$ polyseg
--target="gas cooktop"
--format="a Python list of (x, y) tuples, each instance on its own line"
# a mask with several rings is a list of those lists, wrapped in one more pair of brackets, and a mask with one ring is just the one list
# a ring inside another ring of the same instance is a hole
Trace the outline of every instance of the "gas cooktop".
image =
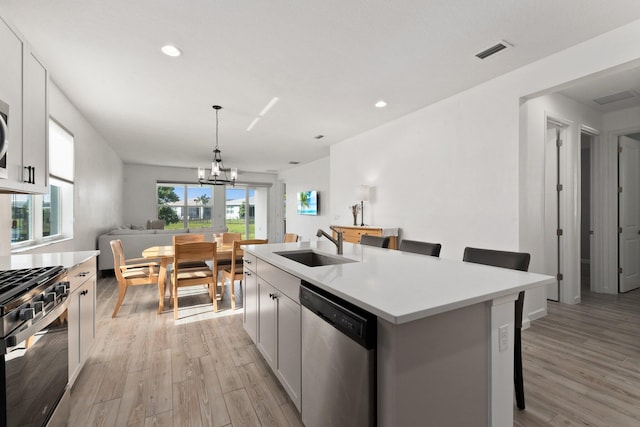
[(45, 311), (53, 307), (64, 298), (68, 292), (68, 282), (63, 281), (66, 273), (62, 266), (32, 268), (0, 271), (0, 337), (4, 337), (10, 332), (21, 325), (31, 321), (35, 317), (43, 315)]

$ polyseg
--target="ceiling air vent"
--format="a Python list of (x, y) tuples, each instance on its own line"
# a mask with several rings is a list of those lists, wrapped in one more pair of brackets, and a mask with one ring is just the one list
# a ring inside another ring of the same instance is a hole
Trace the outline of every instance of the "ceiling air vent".
[(624, 91), (620, 92), (594, 99), (594, 103), (595, 102), (600, 105), (604, 105), (616, 102), (635, 97), (637, 95), (631, 91)]
[(499, 52), (508, 48), (512, 46), (511, 44), (505, 41), (501, 40), (496, 44), (488, 48), (483, 51), (476, 54), (475, 56), (481, 59), (484, 59)]

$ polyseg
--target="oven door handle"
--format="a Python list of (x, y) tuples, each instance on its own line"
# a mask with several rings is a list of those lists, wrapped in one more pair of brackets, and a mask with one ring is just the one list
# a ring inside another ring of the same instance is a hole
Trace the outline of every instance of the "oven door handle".
[(43, 317), (38, 319), (25, 329), (13, 333), (2, 339), (1, 343), (0, 354), (6, 354), (8, 349), (15, 346), (19, 343), (34, 335), (62, 314), (68, 307), (71, 300), (67, 297), (64, 301), (57, 305)]

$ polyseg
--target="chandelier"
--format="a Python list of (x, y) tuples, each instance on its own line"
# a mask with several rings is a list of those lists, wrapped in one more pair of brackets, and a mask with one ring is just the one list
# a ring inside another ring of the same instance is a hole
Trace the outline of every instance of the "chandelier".
[(215, 111), (216, 119), (215, 138), (216, 144), (213, 153), (213, 158), (211, 166), (211, 170), (209, 175), (207, 178), (207, 170), (204, 168), (198, 168), (198, 180), (200, 184), (219, 185), (223, 185), (230, 184), (234, 186), (238, 175), (237, 168), (225, 168), (224, 164), (221, 157), (221, 152), (219, 148), (218, 137), (218, 111), (223, 108), (218, 105), (213, 105), (212, 107)]

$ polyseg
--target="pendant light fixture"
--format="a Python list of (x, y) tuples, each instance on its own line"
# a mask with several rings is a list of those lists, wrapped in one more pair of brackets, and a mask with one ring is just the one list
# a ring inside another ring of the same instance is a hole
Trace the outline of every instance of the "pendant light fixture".
[(216, 144), (213, 153), (213, 157), (210, 174), (207, 178), (207, 170), (204, 168), (198, 168), (198, 180), (200, 184), (219, 185), (225, 185), (230, 184), (234, 186), (238, 175), (237, 168), (225, 168), (224, 164), (221, 157), (221, 152), (219, 148), (218, 128), (219, 126), (218, 111), (223, 108), (218, 105), (213, 105), (212, 107), (215, 111), (216, 119), (215, 138)]

